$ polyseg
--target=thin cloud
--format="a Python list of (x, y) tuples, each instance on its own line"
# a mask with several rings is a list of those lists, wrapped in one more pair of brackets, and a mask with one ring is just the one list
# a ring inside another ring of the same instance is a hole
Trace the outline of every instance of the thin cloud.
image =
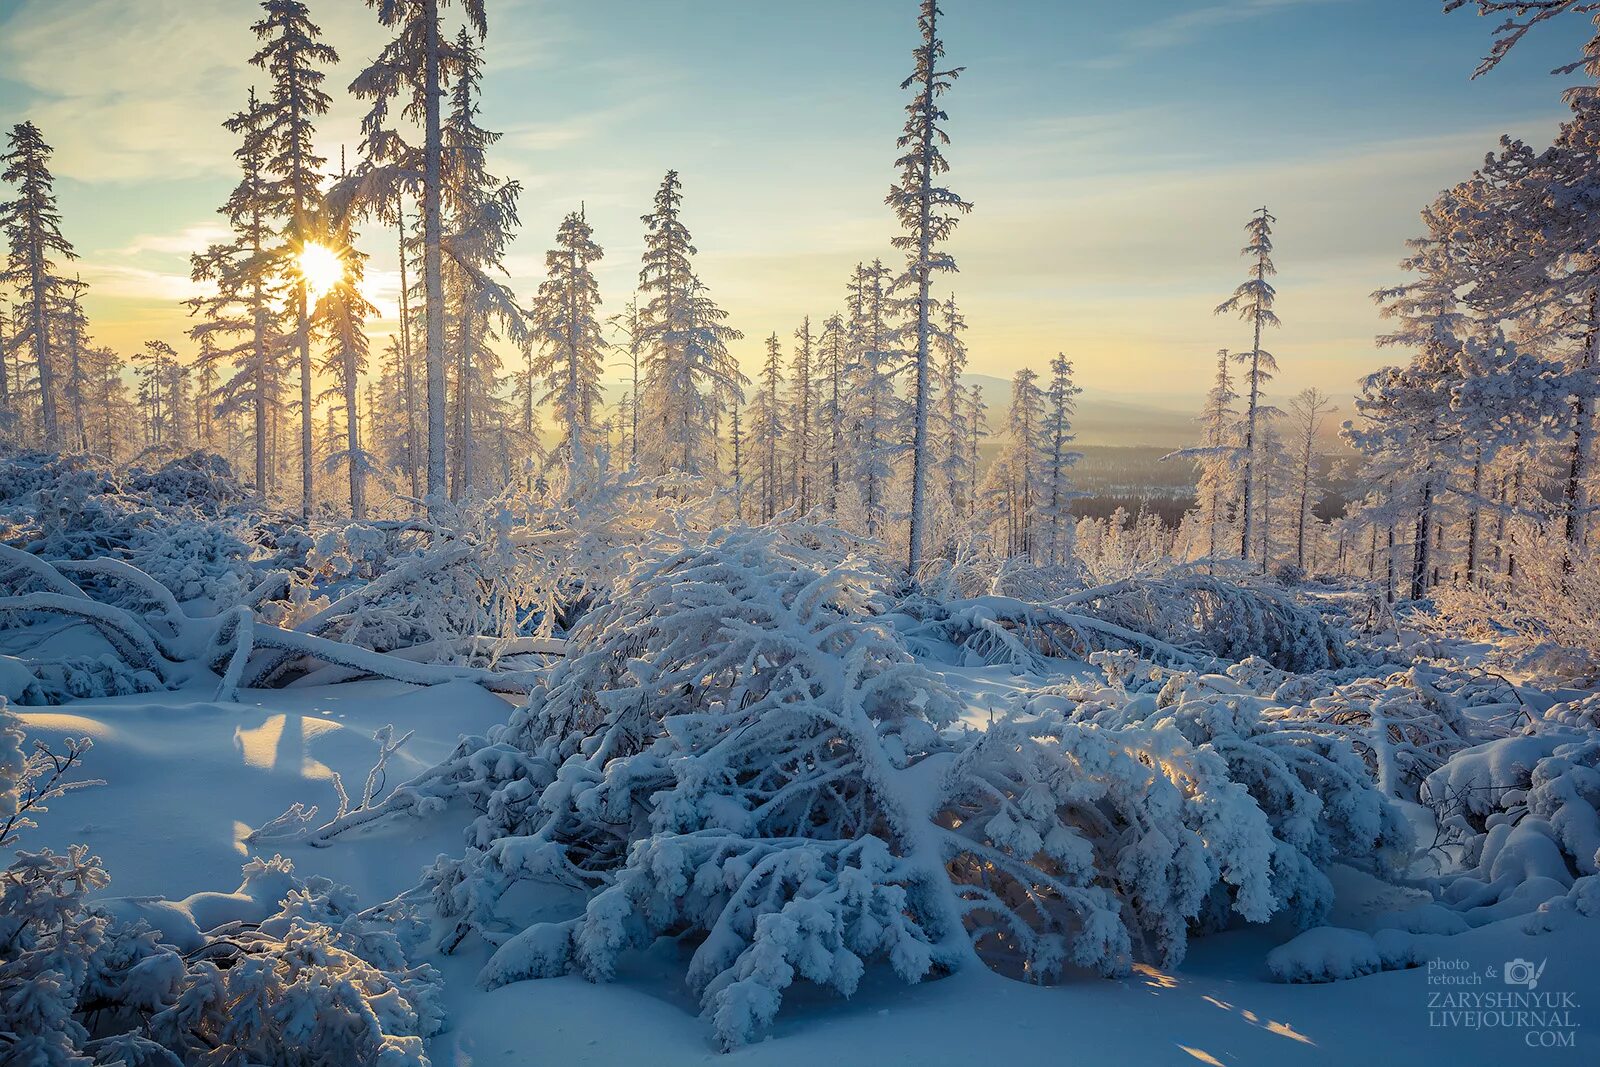
[(1297, 9), (1342, 2), (1347, 0), (1231, 0), (1226, 3), (1217, 3), (1185, 10), (1129, 30), (1122, 34), (1114, 49), (1084, 62), (1085, 66), (1103, 69), (1123, 65), (1143, 54), (1175, 48), (1190, 43), (1219, 28)]
[(202, 251), (210, 245), (228, 239), (230, 231), (219, 223), (204, 222), (190, 225), (174, 233), (160, 234), (142, 234), (135, 237), (125, 246), (100, 254), (122, 258), (136, 258), (150, 253), (185, 256)]
[[(233, 139), (219, 124), (243, 103), (250, 85), (263, 83), (265, 74), (241, 60), (259, 46), (248, 27), (261, 15), (257, 4), (244, 0), (202, 4), (187, 0), (140, 0), (133, 18), (125, 0), (21, 0), (9, 15), (0, 42), (0, 60), (11, 79), (25, 87), (30, 100), (8, 103), (8, 109), (38, 123), (55, 149), (55, 173), (86, 182), (124, 182), (163, 178), (234, 174)], [(340, 91), (359, 63), (381, 43), (384, 33), (363, 4), (331, 5), (318, 16), (345, 61), (329, 78), (330, 92)], [(354, 107), (340, 107), (322, 132), (353, 144), (358, 116)]]

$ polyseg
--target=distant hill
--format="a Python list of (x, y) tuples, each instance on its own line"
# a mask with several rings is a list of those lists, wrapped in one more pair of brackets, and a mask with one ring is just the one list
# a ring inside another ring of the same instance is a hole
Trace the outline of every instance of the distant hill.
[[(1168, 451), (1198, 443), (1200, 429), (1195, 420), (1202, 402), (1197, 398), (1186, 408), (1182, 398), (1153, 391), (1148, 401), (1129, 399), (1124, 395), (1110, 396), (1090, 390), (1079, 396), (1074, 426), (1078, 447), (1142, 447)], [(1002, 434), (1010, 401), (1011, 381), (997, 376), (970, 373), (963, 375), (964, 383), (981, 387), (987, 408), (991, 435)], [(1337, 427), (1346, 415), (1342, 412), (1328, 418), (1320, 448), (1334, 453), (1346, 451), (1337, 438)], [(626, 394), (626, 384), (615, 380), (604, 385), (605, 402), (609, 405), (617, 402)]]
[[(1194, 421), (1194, 413), (1156, 403), (1144, 403), (1098, 396), (1091, 390), (1079, 396), (1074, 426), (1079, 446), (1147, 446), (1171, 449), (1193, 444), (1197, 439), (1198, 427)], [(991, 431), (1002, 430), (1010, 400), (1011, 384), (1007, 379), (981, 374), (967, 374), (962, 376), (969, 386), (975, 384), (981, 388), (988, 407)]]

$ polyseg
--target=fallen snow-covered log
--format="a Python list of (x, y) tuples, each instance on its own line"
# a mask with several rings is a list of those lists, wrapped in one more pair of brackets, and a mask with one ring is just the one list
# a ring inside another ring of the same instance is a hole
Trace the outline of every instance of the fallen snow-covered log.
[[(567, 654), (568, 642), (562, 638), (521, 637), (504, 639), (487, 636), (474, 636), (456, 640), (423, 642), (415, 645), (389, 651), (383, 654), (412, 662), (441, 664), (468, 663), (486, 658), (496, 662), (505, 657), (522, 655), (563, 656)], [(365, 672), (337, 665), (328, 665), (308, 672), (289, 684), (296, 687), (335, 684), (364, 676)]]
[[(356, 672), (352, 676), (375, 676), (418, 685), (434, 685), (452, 681), (469, 681), (498, 692), (527, 693), (534, 684), (535, 672), (524, 671), (500, 672), (479, 668), (437, 663), (421, 663), (390, 653), (381, 653), (321, 637), (262, 624), (257, 620), (251, 630), (252, 648), (287, 652), (289, 660), (304, 657)], [(253, 688), (274, 684), (286, 671), (285, 661), (274, 657), (270, 663), (252, 664), (243, 671), (243, 686)]]

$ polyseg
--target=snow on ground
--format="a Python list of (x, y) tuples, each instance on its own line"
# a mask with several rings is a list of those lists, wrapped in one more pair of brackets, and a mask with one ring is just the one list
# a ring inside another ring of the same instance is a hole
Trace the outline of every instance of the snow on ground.
[[(769, 1039), (722, 1056), (682, 983), (682, 948), (666, 942), (635, 958), (612, 985), (594, 985), (575, 977), (523, 982), (485, 993), (475, 983), (485, 950), (471, 943), (456, 957), (436, 959), (449, 982), (450, 1029), (433, 1041), (433, 1062), (447, 1064), (684, 1064), (793, 1065), (915, 1062), (924, 1065), (1024, 1062), (1060, 1064), (1346, 1064), (1354, 1062), (1595, 1063), (1600, 1054), (1594, 1023), (1600, 1012), (1600, 923), (1569, 918), (1550, 935), (1528, 935), (1520, 919), (1468, 932), (1445, 943), (1452, 970), (1390, 972), (1328, 985), (1286, 985), (1269, 982), (1265, 956), (1296, 933), (1281, 923), (1196, 939), (1184, 965), (1169, 975), (1146, 967), (1122, 981), (1083, 977), (1054, 987), (1028, 986), (977, 970), (909, 989), (888, 974), (870, 974), (849, 1002), (804, 986), (792, 989)], [(357, 791), (374, 754), (371, 732), (388, 723), (418, 734), (391, 764), (395, 781), (445, 755), (460, 733), (480, 733), (506, 716), (507, 702), (467, 683), (418, 689), (386, 681), (245, 693), (240, 703), (212, 703), (207, 690), (79, 702), (48, 710), (20, 709), (34, 735), (49, 741), (67, 733), (94, 737), (85, 772), (108, 783), (61, 798), (30, 844), (57, 847), (82, 839), (104, 858), (113, 876), (111, 894), (180, 898), (196, 891), (232, 889), (248, 853), (241, 836), (298, 800), (334, 807), (333, 771)], [(398, 820), (345, 834), (331, 848), (283, 847), (301, 872), (348, 882), (370, 903), (410, 886), (438, 852), (459, 852), (464, 812), (452, 811), (427, 821)], [(1504, 963), (1520, 959), (1546, 965), (1537, 989), (1569, 996), (1577, 1030), (1479, 1029), (1428, 1001), (1439, 992), (1517, 992), (1497, 976)], [(1352, 871), (1339, 871), (1335, 924), (1359, 928), (1378, 914), (1408, 907), (1416, 898)], [(963, 693), (969, 721), (980, 726), (1028, 681), (1000, 668), (947, 668), (941, 673)], [(1466, 973), (1480, 977), (1478, 986), (1447, 986), (1433, 979)], [(1529, 1048), (1525, 1041), (1564, 1041), (1571, 1031), (1574, 1047)]]
[[(1019, 673), (1011, 666), (960, 667), (927, 663), (930, 673), (941, 679), (955, 691), (963, 704), (962, 721), (981, 730), (1004, 715), (1018, 696), (1038, 685), (1038, 678)], [(1061, 666), (1058, 681), (1065, 682), (1073, 678), (1099, 678), (1099, 672), (1083, 664), (1058, 661)]]
[(338, 805), (331, 774), (337, 772), (357, 795), (377, 752), (371, 734), (386, 724), (418, 733), (390, 762), (390, 784), (409, 777), (447, 755), (460, 733), (481, 733), (508, 715), (507, 701), (469, 683), (453, 683), (422, 690), (384, 680), (244, 693), (241, 703), (213, 703), (214, 680), (202, 689), (75, 702), (62, 708), (17, 708), (31, 736), (51, 743), (65, 735), (91, 737), (95, 745), (84, 761), (84, 774), (108, 784), (75, 792), (57, 801), (29, 842), (59, 848), (78, 840), (102, 857), (112, 875), (112, 894), (180, 897), (202, 890), (233, 889), (240, 865), (254, 852), (282, 851), (305, 873), (322, 874), (353, 886), (365, 900), (379, 901), (415, 883), (422, 866), (442, 851), (459, 852), (462, 813), (450, 813), (431, 823), (392, 823), (354, 834), (334, 848), (246, 846), (242, 836), (283, 812), (294, 801), (314, 803), (330, 818)]

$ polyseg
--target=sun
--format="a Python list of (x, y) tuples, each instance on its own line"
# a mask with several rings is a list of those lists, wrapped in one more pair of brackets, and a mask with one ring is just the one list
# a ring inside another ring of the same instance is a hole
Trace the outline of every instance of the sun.
[(308, 298), (313, 305), (345, 278), (345, 265), (336, 251), (324, 245), (309, 241), (302, 248), (297, 257), (297, 269), (306, 287)]

